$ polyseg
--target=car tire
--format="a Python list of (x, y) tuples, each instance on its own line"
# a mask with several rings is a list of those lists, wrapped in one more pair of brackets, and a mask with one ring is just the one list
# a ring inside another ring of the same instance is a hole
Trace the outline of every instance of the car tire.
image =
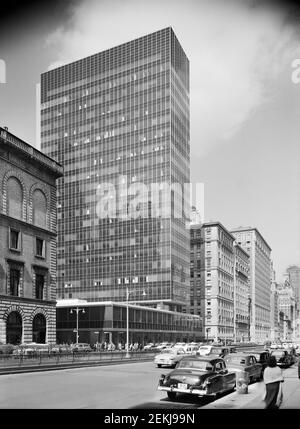
[(162, 365), (161, 364), (157, 364), (157, 368), (161, 368)]
[(176, 392), (172, 392), (169, 391), (168, 390), (167, 395), (170, 400), (176, 400), (177, 396), (177, 393)]

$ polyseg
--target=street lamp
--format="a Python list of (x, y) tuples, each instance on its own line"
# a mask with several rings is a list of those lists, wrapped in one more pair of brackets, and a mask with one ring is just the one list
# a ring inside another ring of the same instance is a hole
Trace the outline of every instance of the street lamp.
[(77, 312), (76, 313), (76, 344), (78, 344), (79, 335), (78, 328), (79, 317), (79, 313), (81, 310), (84, 315), (85, 311), (85, 310), (78, 307), (77, 307), (75, 308), (74, 308), (70, 310), (70, 314), (73, 314), (73, 311)]
[(248, 327), (248, 339), (250, 343), (251, 337), (251, 302), (252, 302), (250, 294), (248, 294), (248, 322), (249, 320)]
[[(129, 288), (127, 286), (126, 288), (126, 353), (125, 358), (130, 358), (129, 347), (129, 296), (131, 292), (129, 292)], [(146, 296), (146, 294), (144, 290), (142, 296)]]

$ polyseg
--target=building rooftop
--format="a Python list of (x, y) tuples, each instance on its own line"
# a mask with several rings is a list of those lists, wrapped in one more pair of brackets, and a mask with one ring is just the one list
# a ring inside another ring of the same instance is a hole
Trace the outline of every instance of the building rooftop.
[(232, 228), (230, 232), (233, 233), (241, 232), (250, 231), (248, 232), (252, 231), (256, 232), (264, 242), (267, 247), (268, 247), (270, 251), (272, 250), (271, 248), (263, 237), (259, 231), (256, 227), (244, 227), (240, 226), (240, 227), (233, 229)]
[(11, 133), (6, 128), (0, 127), (0, 143), (5, 144), (13, 150), (17, 151), (24, 157), (35, 161), (40, 164), (43, 164), (45, 168), (51, 171), (57, 178), (63, 176), (63, 169), (62, 165), (25, 142)]

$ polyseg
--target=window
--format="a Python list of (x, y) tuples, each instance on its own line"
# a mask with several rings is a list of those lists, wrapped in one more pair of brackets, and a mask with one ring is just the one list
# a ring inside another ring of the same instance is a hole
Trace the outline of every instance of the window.
[(45, 276), (41, 274), (36, 274), (35, 285), (35, 298), (38, 299), (42, 300), (43, 298), (44, 285), (45, 281)]
[(14, 229), (10, 229), (9, 240), (9, 247), (11, 250), (15, 250), (19, 251), (21, 250), (21, 246), (20, 231)]
[(20, 275), (20, 270), (12, 268), (10, 270), (10, 295), (13, 296), (19, 296)]
[(8, 211), (8, 215), (15, 218), (22, 219), (23, 194), (22, 188), (21, 184), (18, 179), (14, 177), (10, 177), (8, 180), (7, 185), (7, 189)]
[(46, 228), (47, 226), (47, 205), (46, 198), (44, 194), (41, 190), (38, 189), (34, 191), (33, 198), (33, 221), (34, 225), (36, 225), (42, 228)]
[(36, 240), (36, 256), (40, 257), (45, 258), (45, 243), (43, 239), (37, 237)]

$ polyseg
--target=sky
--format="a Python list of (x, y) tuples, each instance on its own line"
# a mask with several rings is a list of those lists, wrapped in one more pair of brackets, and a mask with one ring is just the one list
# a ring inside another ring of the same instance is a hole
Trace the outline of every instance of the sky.
[(0, 59), (4, 60), (6, 67), (5, 83), (0, 83), (0, 125), (8, 127), (10, 131), (34, 146), (39, 147), (36, 94), (41, 72), (101, 51), (169, 26), (173, 28), (190, 61), (191, 157), (191, 182), (205, 183), (204, 213), (206, 221), (219, 220), (228, 230), (240, 226), (252, 226), (258, 229), (270, 246), (278, 281), (282, 280), (286, 267), (292, 264), (300, 265), (300, 170), (299, 166), (300, 156), (300, 84), (292, 81), (292, 62), (300, 57), (299, 7), (293, 1), (227, 0), (89, 0), (24, 1), (20, 4), (13, 0), (0, 3), (1, 24), (0, 31)]

